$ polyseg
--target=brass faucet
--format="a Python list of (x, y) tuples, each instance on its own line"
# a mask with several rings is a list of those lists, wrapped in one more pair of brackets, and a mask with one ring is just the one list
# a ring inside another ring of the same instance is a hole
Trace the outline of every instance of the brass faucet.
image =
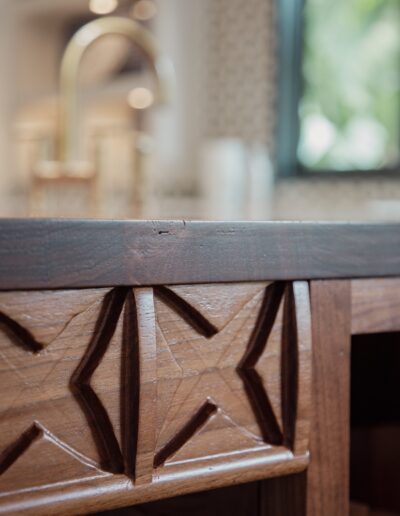
[(125, 36), (141, 49), (148, 60), (156, 78), (155, 102), (161, 104), (169, 98), (174, 75), (170, 61), (160, 54), (157, 50), (153, 35), (148, 30), (138, 23), (130, 19), (122, 17), (110, 16), (100, 18), (90, 22), (81, 27), (73, 36), (67, 46), (62, 59), (60, 74), (60, 93), (61, 99), (60, 122), (60, 141), (58, 151), (58, 160), (38, 163), (34, 171), (34, 191), (43, 181), (52, 180), (65, 181), (69, 179), (79, 181), (94, 180), (96, 173), (93, 165), (81, 158), (78, 140), (79, 115), (78, 104), (78, 74), (81, 61), (86, 50), (90, 45), (103, 36), (112, 34)]

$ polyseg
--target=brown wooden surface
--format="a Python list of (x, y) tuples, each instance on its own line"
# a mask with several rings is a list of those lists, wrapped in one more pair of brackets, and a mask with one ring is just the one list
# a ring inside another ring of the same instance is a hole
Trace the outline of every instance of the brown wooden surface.
[[(307, 491), (307, 516), (348, 515), (349, 379), (350, 334), (399, 330), (400, 280), (378, 277), (400, 275), (400, 233), (397, 225), (259, 223), (139, 222), (0, 220), (0, 425), (0, 509), (3, 513), (60, 514), (96, 511), (270, 477), (284, 476), (271, 482), (261, 495), (270, 513), (299, 515), (304, 506), (304, 473), (287, 476), (304, 470), (311, 454)], [(310, 406), (310, 312), (306, 284), (298, 279), (355, 278), (374, 276), (374, 280), (311, 281), (313, 332), (313, 402)], [(48, 289), (94, 287), (87, 290), (52, 290)], [(297, 280), (284, 284), (272, 280)], [(311, 441), (307, 444), (311, 420)]]
[(56, 514), (116, 507), (205, 489), (300, 471), (307, 465), (310, 417), (311, 327), (308, 284), (300, 281), (160, 287), (0, 293), (0, 384), (7, 387), (0, 391), (0, 511), (6, 513)]
[(232, 486), (185, 495), (120, 509), (96, 513), (97, 516), (260, 516), (264, 515), (262, 504), (262, 496), (260, 492), (262, 487), (262, 481), (245, 484)]
[(278, 280), (395, 276), (400, 274), (400, 232), (397, 224), (373, 225), (339, 223), (295, 223), (261, 222), (246, 223), (232, 222), (108, 221), (32, 219), (4, 220), (0, 221), (0, 289), (39, 289), (168, 284)]
[(352, 280), (352, 334), (361, 334), (400, 331), (400, 278), (373, 278), (375, 279)]
[(347, 516), (349, 512), (349, 451), (350, 417), (350, 340), (351, 318), (351, 290), (349, 281), (312, 281), (311, 286), (311, 297), (313, 340), (313, 387), (310, 446), (311, 458), (307, 481), (307, 516)]
[(259, 516), (306, 516), (306, 501), (307, 485), (306, 472), (302, 472), (295, 474), (266, 480), (260, 483), (261, 495), (261, 506)]

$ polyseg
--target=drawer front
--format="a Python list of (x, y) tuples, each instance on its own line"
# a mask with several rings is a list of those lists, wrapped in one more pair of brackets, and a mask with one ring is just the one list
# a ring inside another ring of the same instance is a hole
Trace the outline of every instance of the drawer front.
[(307, 466), (310, 410), (311, 350), (311, 328), (308, 286), (306, 282), (287, 282), (192, 285), (130, 288), (12, 292), (0, 292), (0, 511), (39, 514), (82, 512), (131, 504), (184, 493), (300, 471)]

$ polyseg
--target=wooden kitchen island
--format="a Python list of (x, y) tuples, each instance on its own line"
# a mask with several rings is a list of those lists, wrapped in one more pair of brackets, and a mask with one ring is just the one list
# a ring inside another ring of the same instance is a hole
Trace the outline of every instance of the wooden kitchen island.
[[(350, 383), (351, 351), (353, 339), (375, 339), (378, 352), (381, 335), (400, 333), (400, 226), (333, 223), (225, 223), (170, 221), (0, 220), (0, 514), (84, 514), (140, 505), (120, 514), (210, 514), (218, 504), (218, 515), (343, 516), (349, 514), (350, 487)], [(382, 395), (390, 408), (399, 403), (393, 384)], [(400, 415), (392, 409), (389, 420), (396, 428)], [(380, 384), (380, 376), (372, 374), (369, 382)], [(363, 392), (361, 378), (354, 389)], [(367, 447), (357, 457), (368, 454)]]

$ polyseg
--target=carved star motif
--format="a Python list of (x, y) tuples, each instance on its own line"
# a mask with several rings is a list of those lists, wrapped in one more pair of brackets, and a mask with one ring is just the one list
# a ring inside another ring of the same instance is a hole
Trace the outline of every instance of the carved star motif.
[[(91, 304), (68, 320), (63, 328), (47, 346), (38, 341), (27, 328), (0, 311), (0, 329), (4, 335), (0, 338), (0, 356), (3, 362), (0, 372), (0, 383), (8, 386), (1, 400), (3, 404), (0, 417), (0, 473), (4, 471), (37, 439), (44, 433), (78, 459), (97, 468), (114, 472), (124, 471), (122, 454), (107, 412), (97, 394), (90, 384), (91, 377), (101, 361), (113, 337), (129, 289), (115, 289), (107, 293), (103, 289)], [(83, 356), (81, 350), (87, 348)], [(30, 373), (25, 376), (25, 369)]]
[[(235, 314), (220, 331), (195, 308), (171, 290), (164, 287), (155, 288), (158, 339), (162, 360), (158, 363), (159, 377), (159, 405), (166, 405), (161, 408), (163, 420), (159, 422), (157, 451), (154, 464), (160, 466), (193, 436), (217, 410), (228, 417), (239, 428), (252, 435), (261, 443), (279, 445), (283, 443), (283, 436), (263, 382), (256, 369), (258, 360), (265, 350), (284, 294), (284, 284), (277, 282), (260, 291)], [(165, 392), (171, 391), (171, 384), (173, 392), (168, 401)]]

